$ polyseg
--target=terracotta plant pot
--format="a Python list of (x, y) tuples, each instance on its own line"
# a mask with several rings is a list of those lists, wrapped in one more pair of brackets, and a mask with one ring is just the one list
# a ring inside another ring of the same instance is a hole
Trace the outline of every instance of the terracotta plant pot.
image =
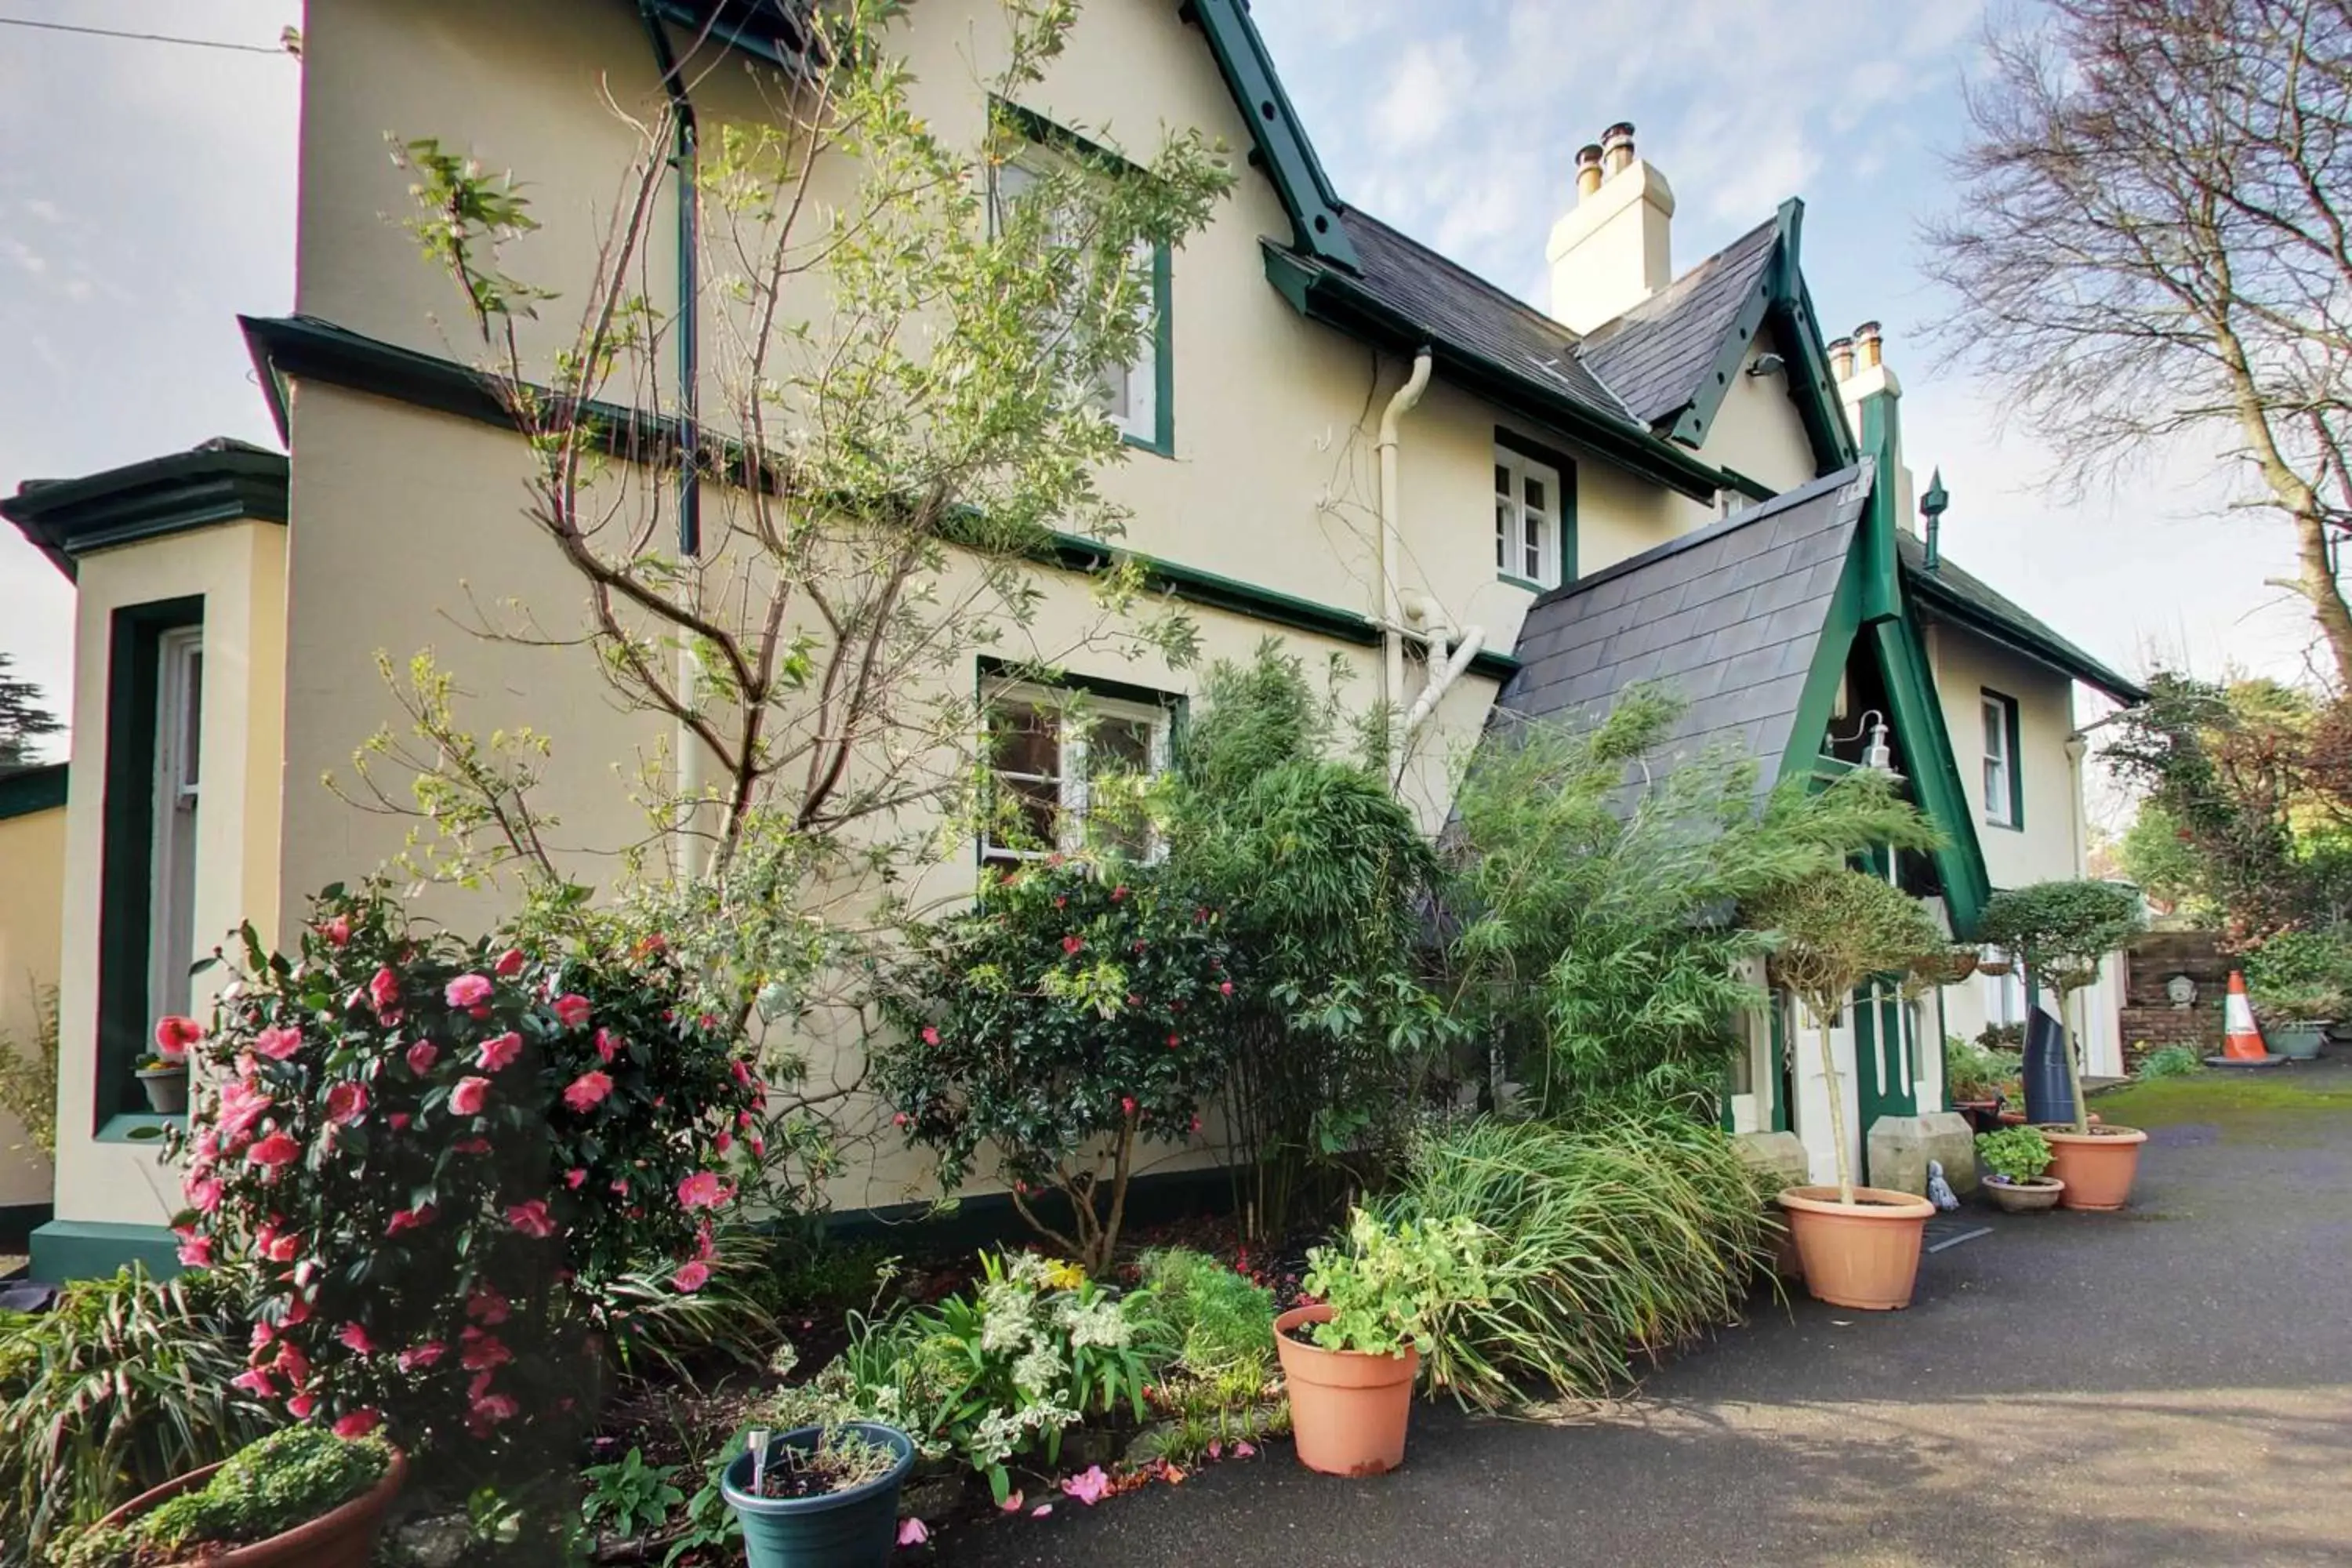
[(1931, 1201), (1906, 1193), (1857, 1186), (1852, 1206), (1839, 1202), (1839, 1188), (1832, 1184), (1792, 1187), (1778, 1194), (1802, 1260), (1807, 1289), (1816, 1299), (1832, 1304), (1872, 1311), (1906, 1308), (1912, 1298), (1921, 1251), (1925, 1222), (1937, 1212)]
[(2047, 1177), (2025, 1182), (2011, 1182), (1996, 1175), (1988, 1175), (1979, 1187), (2000, 1209), (2011, 1214), (2044, 1212), (2057, 1205), (2065, 1191), (2065, 1183)]
[(2148, 1135), (2141, 1130), (2095, 1125), (2089, 1134), (2078, 1134), (2069, 1126), (2040, 1128), (2052, 1149), (2053, 1160), (2046, 1174), (2065, 1184), (2060, 1205), (2068, 1209), (2111, 1211), (2124, 1207), (2132, 1187), (2142, 1146)]
[[(388, 1470), (375, 1487), (317, 1519), (263, 1541), (235, 1546), (201, 1559), (204, 1568), (370, 1568), (383, 1516), (401, 1489), (407, 1468), (405, 1457), (395, 1451)], [(174, 1496), (202, 1487), (221, 1466), (215, 1464), (174, 1479), (131, 1500), (105, 1517), (104, 1524), (121, 1524), (152, 1510)]]
[(1297, 1308), (1277, 1316), (1275, 1325), (1276, 1344), (1289, 1397), (1297, 1457), (1309, 1468), (1327, 1474), (1359, 1477), (1384, 1474), (1402, 1464), (1419, 1357), (1415, 1349), (1396, 1356), (1331, 1351), (1300, 1342), (1290, 1331), (1300, 1325), (1328, 1321), (1332, 1309), (1320, 1305)]

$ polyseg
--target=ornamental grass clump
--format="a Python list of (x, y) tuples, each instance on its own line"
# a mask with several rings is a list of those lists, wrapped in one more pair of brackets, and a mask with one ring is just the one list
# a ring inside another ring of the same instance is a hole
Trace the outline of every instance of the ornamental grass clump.
[(1662, 1106), (1566, 1126), (1481, 1118), (1429, 1133), (1414, 1145), (1402, 1186), (1381, 1202), (1382, 1212), (1399, 1220), (1475, 1221), (1492, 1232), (1486, 1299), (1450, 1300), (1438, 1310), (1423, 1349), (1432, 1381), (1467, 1405), (1491, 1409), (1517, 1403), (1531, 1386), (1578, 1397), (1601, 1397), (1630, 1377), (1633, 1352), (1659, 1350), (1738, 1321), (1748, 1286), (1771, 1265), (1773, 1235), (1755, 1178), (1723, 1132)]
[(265, 953), (248, 927), (244, 962), (192, 1054), (205, 1065), (205, 1088), (179, 1147), (186, 1158), (181, 1258), (189, 1268), (231, 1268), (257, 1281), (258, 1304), (235, 1387), (294, 1420), (318, 1420), (350, 1436), (383, 1428), (406, 1449), (428, 1449), (464, 1435), (476, 1467), (548, 1444), (592, 1415), (599, 1341), (626, 1325), (607, 1289), (661, 1258), (668, 1289), (691, 1295), (709, 1281), (716, 1226), (736, 1203), (744, 1161), (756, 1159), (762, 1089), (726, 1022), (696, 1010), (694, 983), (650, 940), (616, 952), (572, 942), (530, 951), (419, 928), (380, 889), (331, 889), (316, 902), (294, 955)]
[[(1989, 901), (1979, 921), (1979, 934), (1984, 942), (2006, 952), (2033, 977), (2056, 994), (2062, 1020), (2068, 995), (2096, 982), (2100, 962), (2123, 948), (2146, 929), (2142, 902), (2137, 891), (2120, 884), (2090, 880), (2048, 881), (1999, 892)], [(2074, 1132), (2089, 1135), (2088, 1110), (2076, 1051), (2062, 1049), (2074, 1106)]]

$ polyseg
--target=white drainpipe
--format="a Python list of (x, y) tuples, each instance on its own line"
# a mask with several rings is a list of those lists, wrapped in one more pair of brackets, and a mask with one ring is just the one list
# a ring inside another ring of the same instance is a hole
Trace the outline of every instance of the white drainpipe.
[(1483, 626), (1464, 627), (1460, 643), (1447, 658), (1448, 633), (1442, 628), (1430, 636), (1432, 657), (1428, 679), (1405, 718), (1401, 738), (1407, 741), (1433, 712), (1445, 692), (1483, 649), (1486, 633)]
[(1433, 367), (1431, 352), (1425, 347), (1416, 353), (1410, 376), (1391, 397), (1381, 416), (1377, 445), (1380, 476), (1380, 530), (1378, 563), (1381, 582), (1380, 627), (1383, 649), (1379, 698), (1391, 727), (1390, 751), (1392, 763), (1401, 749), (1402, 732), (1394, 721), (1403, 686), (1403, 619), (1397, 575), (1402, 552), (1399, 531), (1398, 446), (1400, 419), (1418, 404), (1429, 383)]

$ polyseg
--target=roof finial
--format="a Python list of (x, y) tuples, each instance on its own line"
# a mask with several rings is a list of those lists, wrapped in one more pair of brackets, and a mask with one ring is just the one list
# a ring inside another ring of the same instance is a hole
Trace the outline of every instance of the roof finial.
[(1939, 466), (1932, 471), (1929, 488), (1920, 498), (1918, 506), (1925, 521), (1924, 536), (1924, 565), (1927, 572), (1936, 572), (1940, 565), (1939, 536), (1941, 517), (1949, 504), (1949, 495), (1942, 481)]

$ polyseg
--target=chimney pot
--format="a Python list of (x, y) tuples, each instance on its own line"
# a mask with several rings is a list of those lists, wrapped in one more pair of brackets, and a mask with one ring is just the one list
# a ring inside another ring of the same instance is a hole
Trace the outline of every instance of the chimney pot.
[(1877, 321), (1869, 321), (1857, 327), (1853, 335), (1858, 350), (1862, 369), (1874, 368), (1880, 365), (1882, 355), (1882, 327)]
[(1598, 143), (1585, 145), (1578, 151), (1576, 157), (1576, 185), (1580, 201), (1594, 194), (1599, 188), (1603, 178), (1603, 150)]
[(1630, 122), (1616, 122), (1603, 132), (1601, 145), (1605, 158), (1606, 173), (1612, 175), (1630, 166), (1635, 158), (1635, 127)]
[(1854, 345), (1852, 338), (1841, 337), (1828, 343), (1826, 347), (1835, 380), (1842, 382), (1852, 377), (1854, 366)]

